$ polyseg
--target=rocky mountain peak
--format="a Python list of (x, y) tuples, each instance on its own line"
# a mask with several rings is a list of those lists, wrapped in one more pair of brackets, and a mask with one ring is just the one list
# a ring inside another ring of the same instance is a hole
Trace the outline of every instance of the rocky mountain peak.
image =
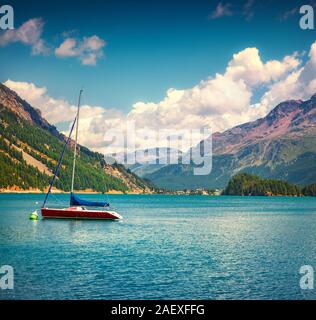
[(47, 120), (42, 117), (40, 110), (33, 107), (27, 102), (19, 97), (16, 93), (0, 82), (0, 103), (1, 107), (3, 107), (16, 114), (21, 118), (35, 125), (37, 125), (53, 134), (53, 135), (57, 137), (62, 138), (56, 127), (50, 124)]
[(302, 104), (303, 104), (303, 101), (299, 100), (290, 100), (283, 102), (276, 106), (266, 117), (266, 119), (270, 125), (275, 122), (287, 117), (292, 113), (299, 112)]

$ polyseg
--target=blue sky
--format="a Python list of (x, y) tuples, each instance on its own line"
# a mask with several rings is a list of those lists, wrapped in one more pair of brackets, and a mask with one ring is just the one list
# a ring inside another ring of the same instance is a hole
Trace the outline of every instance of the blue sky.
[(31, 56), (29, 47), (20, 43), (16, 43), (0, 48), (0, 60), (5, 61), (0, 68), (0, 80), (4, 81), (8, 79), (31, 82), (48, 88), (50, 95), (57, 97), (64, 97), (73, 102), (79, 89), (83, 85), (85, 89), (85, 99), (89, 104), (115, 107), (126, 112), (138, 100), (156, 102), (163, 98), (167, 89), (171, 87), (180, 89), (190, 87), (211, 75), (223, 71), (233, 54), (247, 47), (257, 47), (260, 51), (263, 60), (280, 59), (285, 55), (297, 51), (307, 50), (315, 38), (316, 31), (302, 31), (298, 26), (299, 14), (294, 15), (285, 20), (281, 17), (288, 11), (307, 1), (256, 1), (252, 9), (254, 15), (251, 20), (241, 14), (244, 4), (248, 1), (222, 1), (232, 4), (233, 15), (216, 19), (208, 19), (220, 1), (117, 1), (8, 1), (15, 9), (15, 27), (32, 18), (41, 17), (45, 23), (42, 37), (52, 46), (58, 46), (63, 40), (62, 33), (71, 31), (79, 37), (96, 35), (106, 41), (103, 58), (98, 60), (96, 66), (83, 66), (78, 60), (71, 58), (57, 58), (53, 55), (45, 56)]
[[(159, 1), (113, 1), (9, 1), (15, 12), (15, 30), (0, 31), (0, 80), (41, 111), (45, 118), (62, 130), (66, 130), (74, 116), (76, 99), (80, 88), (84, 88), (84, 107), (81, 114), (80, 143), (101, 152), (105, 149), (104, 132), (112, 128), (120, 127), (133, 120), (138, 128), (143, 129), (143, 135), (151, 129), (167, 128), (178, 129), (188, 128), (192, 129), (209, 128), (214, 131), (223, 131), (232, 127), (264, 116), (279, 103), (288, 99), (306, 99), (316, 92), (316, 30), (302, 30), (299, 26), (299, 7), (304, 4), (316, 4), (313, 0), (296, 1), (262, 0), (235, 1), (231, 0)], [(138, 144), (141, 148), (146, 143), (139, 138)]]

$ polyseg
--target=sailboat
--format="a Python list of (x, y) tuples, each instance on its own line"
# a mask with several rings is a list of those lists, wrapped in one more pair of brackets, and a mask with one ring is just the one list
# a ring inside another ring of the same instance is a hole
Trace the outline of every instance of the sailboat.
[[(106, 219), (115, 220), (120, 219), (123, 217), (114, 211), (106, 210), (110, 205), (107, 201), (90, 201), (79, 198), (74, 192), (75, 172), (76, 166), (78, 133), (79, 129), (79, 121), (81, 98), (83, 90), (80, 90), (78, 102), (77, 114), (73, 123), (68, 137), (65, 143), (60, 157), (58, 162), (51, 182), (47, 193), (46, 194), (41, 210), (42, 217), (46, 219), (48, 218), (52, 218), (56, 219), (60, 218), (69, 219)], [(70, 199), (70, 206), (66, 208), (58, 209), (60, 208), (47, 208), (46, 205), (48, 198), (62, 162), (63, 158), (66, 148), (70, 141), (72, 133), (74, 128), (76, 124), (76, 132), (75, 137), (74, 152), (72, 174), (71, 188)], [(95, 208), (103, 208), (101, 209), (93, 209)]]

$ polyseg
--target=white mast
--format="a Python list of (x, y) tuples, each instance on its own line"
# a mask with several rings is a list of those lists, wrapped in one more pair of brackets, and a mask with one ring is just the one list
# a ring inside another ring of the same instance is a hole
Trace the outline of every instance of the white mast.
[(75, 140), (74, 153), (73, 168), (72, 175), (71, 192), (72, 194), (74, 190), (74, 186), (75, 168), (76, 164), (77, 146), (78, 135), (79, 121), (79, 115), (80, 111), (81, 97), (83, 91), (81, 88), (79, 95), (78, 104), (77, 115), (76, 120), (77, 118), (76, 129)]

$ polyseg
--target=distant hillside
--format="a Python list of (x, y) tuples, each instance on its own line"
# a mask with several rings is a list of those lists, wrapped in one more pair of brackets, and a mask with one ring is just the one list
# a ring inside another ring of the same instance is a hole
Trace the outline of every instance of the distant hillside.
[[(64, 143), (65, 137), (61, 134), (41, 116), (40, 112), (23, 100), (15, 93), (0, 83), (0, 166), (1, 170), (0, 181), (0, 190), (43, 190), (47, 188)], [(109, 190), (115, 190), (125, 192), (151, 192), (152, 186), (120, 165), (115, 164), (111, 166), (106, 164), (103, 155), (94, 152), (83, 146), (79, 146), (80, 150), (77, 165), (75, 185), (75, 190), (88, 190), (100, 192), (105, 192)], [(72, 162), (72, 153), (71, 146), (69, 146), (57, 179), (55, 183), (55, 188), (66, 191), (70, 190)]]
[(212, 135), (213, 153), (213, 170), (208, 176), (194, 176), (192, 165), (168, 165), (153, 171), (143, 176), (160, 187), (176, 189), (193, 188), (224, 188), (232, 176), (240, 172), (246, 172), (258, 175), (265, 178), (280, 179), (303, 186), (316, 181), (316, 94), (306, 101), (296, 100), (287, 101), (278, 105), (265, 117), (252, 122), (237, 126), (222, 133), (216, 133)]
[(177, 159), (177, 157), (182, 155), (182, 151), (172, 148), (160, 147), (158, 148), (152, 148), (144, 150), (139, 150), (125, 154), (124, 152), (116, 154), (114, 158), (119, 163), (124, 163), (125, 159), (135, 159), (136, 163), (132, 165), (125, 165), (125, 167), (138, 176), (143, 177), (164, 167), (167, 166), (168, 160), (173, 159)]

